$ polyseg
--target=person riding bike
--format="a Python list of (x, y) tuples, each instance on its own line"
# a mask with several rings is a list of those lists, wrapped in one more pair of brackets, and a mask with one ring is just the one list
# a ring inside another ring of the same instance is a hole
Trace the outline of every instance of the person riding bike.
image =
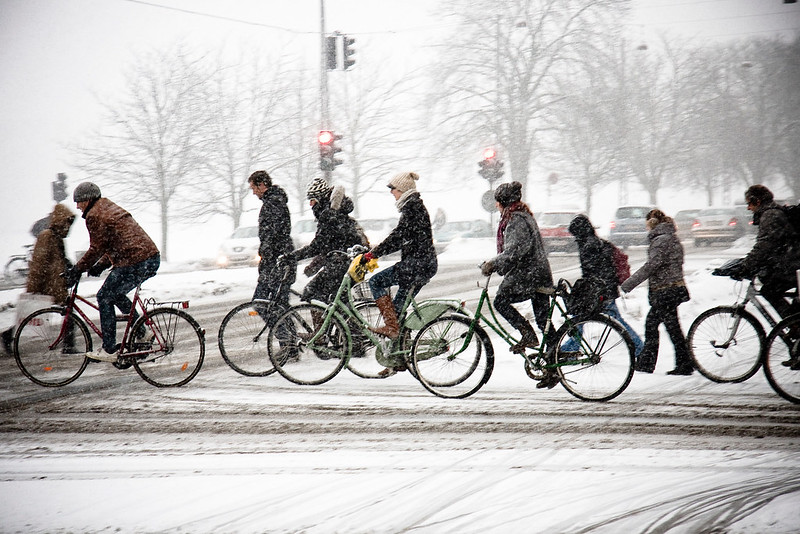
[(133, 304), (126, 294), (148, 278), (155, 275), (160, 265), (160, 253), (154, 242), (126, 210), (101, 195), (100, 187), (91, 182), (83, 182), (76, 187), (73, 193), (73, 199), (85, 220), (90, 239), (90, 247), (74, 266), (65, 271), (64, 278), (69, 287), (75, 285), (84, 271), (93, 276), (98, 276), (109, 267), (113, 267), (97, 294), (103, 344), (93, 353), (87, 353), (87, 357), (94, 360), (117, 362), (116, 325), (115, 306), (124, 314), (131, 314)]

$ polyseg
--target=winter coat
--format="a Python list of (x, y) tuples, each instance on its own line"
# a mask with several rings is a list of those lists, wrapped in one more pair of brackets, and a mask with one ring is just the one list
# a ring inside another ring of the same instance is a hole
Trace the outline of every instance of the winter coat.
[(553, 287), (553, 280), (551, 270), (542, 238), (535, 220), (531, 214), (523, 210), (513, 212), (502, 235), (503, 241), (503, 251), (491, 260), (497, 273), (504, 276), (502, 284), (503, 290), (522, 295), (533, 294), (538, 287)]
[[(352, 246), (365, 244), (357, 223), (349, 214), (354, 210), (354, 205), (351, 199), (343, 194), (343, 189), (337, 187), (329, 198), (318, 200), (317, 204), (312, 208), (317, 222), (317, 229), (314, 237), (309, 244), (295, 251), (295, 257), (299, 260), (320, 255), (324, 255), (333, 250), (345, 251)], [(329, 263), (328, 258), (323, 258), (317, 265), (323, 266)], [(336, 258), (337, 263), (341, 263), (341, 258)]]
[(133, 218), (130, 213), (106, 198), (99, 198), (87, 206), (83, 213), (90, 239), (90, 247), (76, 264), (76, 268), (83, 273), (98, 262), (105, 267), (111, 266), (120, 267), (125, 267), (134, 265), (152, 257), (159, 253), (158, 248), (148, 235)]
[(266, 191), (261, 199), (262, 203), (258, 218), (258, 232), (260, 241), (259, 252), (261, 258), (259, 269), (270, 271), (277, 263), (277, 258), (282, 255), (291, 253), (294, 249), (291, 234), (291, 218), (288, 206), (288, 197), (283, 189), (273, 184)]
[(423, 282), (427, 283), (436, 273), (438, 269), (438, 262), (432, 236), (432, 229), (429, 214), (423, 203), (419, 193), (415, 191), (399, 206), (400, 217), (397, 225), (391, 232), (372, 252), (377, 257), (381, 257), (396, 251), (401, 250), (401, 259), (394, 267), (401, 287), (409, 287), (415, 283)]
[(607, 301), (616, 299), (619, 295), (618, 279), (613, 259), (613, 255), (610, 243), (598, 237), (590, 221), (586, 216), (578, 215), (570, 223), (568, 230), (575, 238), (578, 246), (580, 264), (583, 278), (594, 278), (602, 284), (601, 296)]
[(683, 272), (684, 251), (676, 232), (675, 226), (670, 222), (662, 222), (648, 232), (649, 245), (647, 262), (629, 277), (621, 286), (623, 291), (629, 292), (645, 280), (649, 280), (649, 291), (651, 295), (656, 291), (676, 287), (685, 287)]
[(38, 234), (29, 268), (26, 291), (30, 293), (49, 295), (53, 297), (55, 303), (62, 304), (66, 302), (68, 291), (63, 277), (59, 276), (72, 264), (66, 257), (64, 240), (67, 236), (75, 218), (75, 214), (68, 208), (61, 204), (57, 204), (51, 214), (49, 227)]
[(800, 239), (790, 223), (784, 211), (776, 203), (772, 202), (758, 208), (754, 213), (753, 218), (754, 225), (758, 225), (758, 232), (754, 246), (744, 259), (742, 266), (742, 271), (750, 276), (758, 275), (763, 284), (796, 284), (796, 270), (800, 268)]

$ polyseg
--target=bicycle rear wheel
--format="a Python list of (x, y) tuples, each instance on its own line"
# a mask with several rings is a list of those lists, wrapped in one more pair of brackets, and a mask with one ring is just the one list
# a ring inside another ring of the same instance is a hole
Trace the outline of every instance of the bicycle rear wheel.
[(800, 315), (793, 315), (783, 320), (771, 331), (767, 341), (767, 347), (764, 360), (764, 372), (768, 382), (781, 397), (794, 403), (800, 403)]
[(205, 348), (204, 332), (190, 315), (180, 310), (169, 308), (158, 308), (149, 312), (147, 317), (141, 316), (132, 328), (132, 333), (144, 329), (148, 341), (144, 343), (135, 343), (132, 348), (137, 352), (148, 351), (144, 354), (128, 356), (137, 372), (146, 382), (158, 387), (179, 387), (191, 381), (198, 373), (204, 360)]
[(446, 315), (438, 318), (424, 326), (419, 332), (413, 342), (410, 360), (417, 378), (426, 389), (435, 395), (445, 398), (465, 398), (478, 391), (490, 378), (493, 370), (494, 360), (493, 348), (487, 333), (478, 325), (472, 326), (472, 319), (461, 315)]
[(627, 388), (633, 376), (635, 357), (633, 343), (622, 325), (610, 318), (602, 315), (598, 315), (587, 319), (569, 321), (560, 328), (556, 335), (558, 343), (555, 347), (560, 347), (570, 339), (574, 339), (578, 343), (579, 349), (573, 352), (556, 351), (555, 364), (563, 387), (578, 399), (589, 401), (606, 401), (615, 398)]
[(766, 343), (766, 337), (763, 328), (757, 319), (749, 313), (732, 306), (719, 306), (705, 311), (696, 318), (690, 327), (687, 336), (687, 343), (696, 369), (704, 376), (712, 381), (720, 383), (745, 381), (757, 372), (761, 364), (761, 359)]
[(324, 330), (322, 320), (327, 312), (327, 308), (316, 304), (309, 303), (293, 306), (280, 316), (269, 332), (268, 339), (269, 356), (275, 369), (284, 377), (294, 383), (302, 385), (319, 385), (331, 379), (345, 367), (350, 353), (350, 342), (346, 326), (336, 315), (332, 316)]
[(272, 374), (276, 371), (269, 357), (268, 344), (268, 324), (265, 318), (269, 318), (272, 313), (279, 315), (283, 310), (280, 305), (272, 301), (253, 301), (242, 303), (235, 307), (226, 315), (221, 324), (218, 334), (218, 343), (220, 352), (225, 362), (235, 371), (246, 376), (266, 376)]
[(60, 307), (52, 307), (33, 312), (22, 321), (15, 334), (13, 345), (13, 349), (16, 362), (23, 374), (36, 384), (47, 387), (57, 387), (65, 385), (75, 380), (83, 373), (88, 363), (86, 353), (92, 351), (92, 342), (87, 326), (72, 314), (65, 322), (65, 309)]

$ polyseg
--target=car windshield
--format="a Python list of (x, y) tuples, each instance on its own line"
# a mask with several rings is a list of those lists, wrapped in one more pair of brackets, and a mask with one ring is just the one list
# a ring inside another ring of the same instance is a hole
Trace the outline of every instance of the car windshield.
[(571, 212), (546, 212), (540, 215), (539, 225), (544, 226), (567, 226), (575, 218), (576, 214)]
[(705, 209), (700, 212), (699, 216), (712, 216), (729, 215), (733, 215), (733, 211), (729, 208), (711, 208), (709, 209)]
[(254, 226), (250, 227), (241, 227), (235, 230), (231, 237), (234, 239), (257, 238), (258, 236), (258, 227)]
[(619, 219), (644, 219), (652, 208), (646, 207), (632, 206), (634, 207), (624, 207), (618, 208), (616, 216)]

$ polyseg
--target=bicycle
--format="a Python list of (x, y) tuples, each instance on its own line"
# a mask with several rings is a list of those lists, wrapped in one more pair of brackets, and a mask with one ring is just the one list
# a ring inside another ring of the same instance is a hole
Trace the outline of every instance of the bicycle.
[(356, 246), (345, 251), (334, 251), (329, 254), (346, 254), (351, 260), (351, 264), (330, 304), (314, 301), (293, 306), (281, 315), (269, 330), (267, 348), (273, 366), (285, 378), (300, 385), (317, 385), (329, 381), (345, 367), (358, 376), (365, 378), (384, 378), (383, 369), (405, 365), (410, 351), (411, 332), (444, 313), (461, 309), (460, 304), (450, 301), (432, 299), (417, 303), (413, 296), (415, 292), (413, 288), (399, 312), (400, 334), (392, 341), (372, 332), (369, 326), (377, 326), (380, 316), (374, 301), (361, 300), (354, 297), (353, 285), (364, 281), (367, 272), (377, 268), (377, 262), (362, 263), (362, 253), (367, 251), (366, 247)]
[[(133, 305), (129, 314), (116, 317), (118, 322), (125, 321), (126, 325), (118, 351), (118, 360), (113, 364), (121, 370), (132, 366), (145, 381), (157, 387), (176, 387), (186, 384), (196, 376), (202, 365), (205, 353), (205, 332), (184, 309), (188, 308), (188, 301), (164, 302), (140, 298), (140, 283), (133, 294)], [(13, 350), (16, 362), (24, 375), (38, 385), (49, 387), (64, 386), (76, 380), (85, 370), (89, 362), (93, 346), (90, 330), (102, 338), (100, 327), (91, 320), (80, 305), (85, 305), (98, 312), (98, 306), (78, 294), (78, 282), (71, 289), (65, 306), (54, 306), (35, 311), (22, 320), (13, 340)]]
[(779, 322), (771, 331), (767, 340), (767, 347), (764, 355), (763, 364), (765, 376), (769, 384), (778, 395), (791, 402), (800, 404), (800, 313), (788, 317)]
[(26, 253), (22, 254), (12, 255), (7, 262), (4, 269), (4, 279), (9, 283), (15, 285), (20, 285), (25, 283), (29, 272), (29, 266), (33, 251), (34, 245), (25, 245)]
[[(732, 305), (717, 306), (703, 312), (692, 323), (687, 334), (687, 341), (694, 366), (706, 378), (719, 383), (736, 383), (745, 381), (756, 374), (762, 363), (767, 343), (767, 335), (761, 322), (745, 308), (751, 304), (773, 329), (778, 323), (759, 299), (760, 294), (755, 285), (755, 281), (751, 278), (740, 301), (741, 289), (737, 290), (737, 301)], [(732, 260), (711, 272), (716, 276), (731, 276), (739, 260)]]
[[(603, 314), (571, 315), (566, 304), (572, 288), (567, 280), (561, 279), (554, 288), (542, 288), (551, 297), (545, 330), (540, 344), (529, 353), (527, 349), (521, 351), (526, 373), (531, 379), (542, 380), (550, 373), (557, 373), (560, 382), (569, 393), (582, 400), (591, 401), (605, 401), (613, 399), (625, 390), (631, 381), (634, 370), (634, 346), (629, 334), (619, 322)], [(484, 353), (489, 361), (493, 362), (494, 349), (484, 324), (510, 346), (519, 341), (502, 326), (488, 296), (490, 274), (482, 287), (476, 310), (472, 316), (447, 315), (434, 319), (420, 330), (412, 345), (412, 361), (419, 379), (423, 386), (435, 395), (446, 398), (464, 398), (476, 392), (489, 380), (493, 365), (487, 365), (480, 380), (471, 380), (477, 355)], [(557, 310), (564, 322), (554, 335), (546, 333), (553, 328), (553, 315)], [(555, 350), (571, 339), (577, 344), (578, 351)], [(488, 316), (483, 310), (485, 305), (489, 310)]]

